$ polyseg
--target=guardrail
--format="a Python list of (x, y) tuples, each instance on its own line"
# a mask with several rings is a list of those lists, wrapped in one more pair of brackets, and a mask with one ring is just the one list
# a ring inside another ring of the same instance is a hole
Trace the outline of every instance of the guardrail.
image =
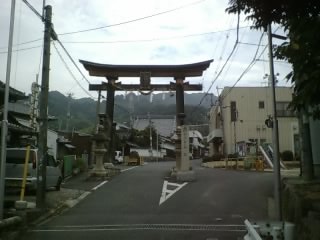
[(244, 222), (247, 230), (247, 234), (245, 235), (243, 239), (246, 240), (255, 240), (270, 239), (289, 240), (293, 240), (294, 238), (294, 233), (295, 225), (291, 223), (288, 222), (276, 221), (271, 222), (267, 221), (263, 222), (263, 221), (256, 223), (252, 224), (250, 221), (246, 220)]
[(221, 161), (216, 161), (208, 162), (204, 163), (204, 166), (216, 168), (236, 169), (245, 169), (249, 170), (253, 168), (257, 170), (258, 171), (264, 171), (264, 163), (261, 157), (257, 156), (259, 157), (246, 157), (230, 158), (226, 158), (219, 160)]

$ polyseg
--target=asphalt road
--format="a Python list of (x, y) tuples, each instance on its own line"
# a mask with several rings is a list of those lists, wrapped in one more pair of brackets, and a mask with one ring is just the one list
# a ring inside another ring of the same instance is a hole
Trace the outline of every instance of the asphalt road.
[[(101, 186), (72, 208), (30, 230), (24, 239), (30, 240), (41, 239), (51, 240), (62, 239), (97, 239), (204, 239), (208, 240), (219, 239), (242, 239), (245, 233), (243, 223), (244, 219), (259, 220), (267, 218), (267, 198), (272, 195), (272, 174), (264, 173), (202, 168), (198, 161), (193, 161), (197, 181), (190, 183), (176, 185), (166, 178), (170, 169), (176, 163), (152, 163), (126, 171)], [(159, 205), (160, 197), (164, 201)], [(167, 186), (163, 187), (166, 180)], [(164, 195), (162, 190), (166, 190)]]

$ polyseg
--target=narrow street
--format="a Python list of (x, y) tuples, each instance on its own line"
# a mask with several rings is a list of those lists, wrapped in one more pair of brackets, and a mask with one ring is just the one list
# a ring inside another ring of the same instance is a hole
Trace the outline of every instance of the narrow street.
[[(184, 184), (171, 184), (166, 178), (169, 170), (175, 163), (150, 163), (143, 166), (134, 168), (122, 173), (112, 180), (102, 185), (74, 207), (30, 230), (25, 239), (146, 239), (236, 239), (244, 235), (243, 221), (247, 218), (257, 220), (267, 218), (267, 197), (272, 195), (272, 174), (252, 172), (241, 172), (202, 168), (197, 160), (193, 162), (197, 177), (195, 182)], [(162, 194), (166, 180), (167, 193)], [(159, 205), (161, 197), (164, 201)], [(168, 198), (169, 192), (173, 194)]]

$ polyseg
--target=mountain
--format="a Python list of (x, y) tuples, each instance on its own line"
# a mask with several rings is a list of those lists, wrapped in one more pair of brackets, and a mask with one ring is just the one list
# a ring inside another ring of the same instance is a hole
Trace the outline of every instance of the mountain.
[[(93, 129), (96, 119), (96, 115), (97, 101), (90, 98), (73, 99), (66, 96), (57, 91), (52, 91), (49, 93), (48, 110), (50, 115), (56, 116), (59, 120), (49, 124), (50, 127), (55, 129), (66, 130), (67, 124), (68, 105), (70, 104), (70, 110), (69, 129), (83, 130), (89, 132)], [(149, 113), (152, 115), (176, 115), (175, 97), (175, 93), (161, 93), (149, 95), (147, 95), (130, 93), (125, 95), (115, 95), (114, 121), (124, 123), (125, 122), (129, 123), (131, 117), (139, 115), (145, 115)], [(216, 101), (216, 97), (213, 95), (206, 95), (203, 93), (185, 93), (184, 103), (185, 101), (186, 124), (198, 124), (207, 123), (207, 119), (206, 117), (211, 105)], [(100, 105), (100, 112), (105, 112), (106, 103), (104, 98)], [(200, 100), (203, 103), (199, 106)]]

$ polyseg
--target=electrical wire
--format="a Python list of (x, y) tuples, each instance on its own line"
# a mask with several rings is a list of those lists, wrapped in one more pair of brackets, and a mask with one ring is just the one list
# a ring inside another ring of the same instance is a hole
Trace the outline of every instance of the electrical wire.
[(199, 1), (192, 2), (178, 7), (174, 8), (161, 12), (156, 13), (154, 14), (141, 17), (134, 19), (129, 20), (122, 22), (117, 23), (103, 26), (87, 29), (80, 30), (69, 32), (61, 33), (59, 34), (60, 36), (67, 35), (82, 33), (92, 31), (99, 30), (112, 27), (118, 26), (135, 22), (143, 20), (157, 16), (165, 14), (179, 10), (193, 5), (198, 4), (206, 0), (197, 0)]
[[(11, 51), (14, 52), (18, 52), (19, 50), (19, 52), (33, 49), (42, 47), (42, 45), (37, 46), (31, 47), (18, 49)], [(9, 52), (5, 51), (1, 51), (3, 52), (0, 52), (0, 54), (6, 54)]]
[(86, 77), (82, 72), (74, 60), (70, 54), (59, 39), (57, 39), (57, 41), (67, 55), (70, 60), (77, 69), (82, 76), (85, 81), (89, 84), (90, 84), (89, 80)]
[[(253, 58), (249, 65), (247, 67), (236, 81), (233, 85), (223, 97), (222, 95), (222, 99), (224, 99), (232, 90), (236, 85), (242, 78), (246, 73), (250, 71), (250, 70), (258, 60), (259, 59), (263, 56), (263, 54), (267, 48), (268, 47), (267, 43), (265, 46), (264, 44), (264, 49), (263, 49), (258, 57), (257, 57), (259, 50), (259, 49), (261, 46), (262, 41), (264, 34), (264, 32), (263, 32), (260, 37), (260, 38), (257, 49)], [(276, 27), (278, 28), (273, 32), (277, 32), (278, 31), (280, 27)]]
[[(239, 46), (235, 51), (235, 52), (230, 60), (230, 63), (226, 69), (223, 76), (222, 75), (220, 79), (226, 79), (226, 77), (228, 74), (237, 53), (239, 49), (240, 45)], [(246, 35), (248, 28), (243, 32), (242, 33), (242, 34), (239, 40), (238, 39), (238, 44), (241, 40), (242, 42), (242, 40)], [(246, 26), (249, 26), (249, 22), (248, 25)], [(217, 85), (217, 82), (216, 83)]]
[[(166, 40), (179, 39), (183, 38), (196, 37), (201, 36), (208, 35), (225, 32), (230, 31), (237, 30), (237, 28), (231, 28), (229, 29), (200, 33), (191, 34), (176, 36), (160, 38), (143, 39), (131, 40), (124, 40), (104, 41), (63, 41), (63, 43), (68, 44), (107, 44), (124, 43), (128, 43), (145, 42), (149, 42)], [(240, 29), (244, 28), (248, 28), (248, 26), (244, 26), (246, 27), (240, 27)]]
[[(42, 38), (37, 38), (39, 39), (36, 39), (24, 42), (18, 44), (14, 44), (13, 47), (18, 47), (18, 46), (27, 44), (39, 41), (42, 41)], [(4, 47), (0, 47), (0, 49), (5, 49), (8, 47), (6, 46), (2, 46)]]
[(81, 84), (77, 79), (71, 70), (67, 63), (64, 59), (62, 55), (56, 46), (55, 42), (53, 40), (52, 42), (54, 47), (59, 57), (63, 63), (67, 70), (78, 85), (87, 95), (94, 99), (94, 98)]
[[(219, 69), (220, 69), (220, 64), (221, 66), (222, 61), (221, 61), (226, 49), (227, 43), (229, 39), (229, 31), (226, 35), (226, 38), (221, 48), (222, 50), (221, 49), (220, 58), (219, 56), (218, 61), (214, 73), (217, 74)], [(230, 26), (233, 25), (233, 20), (235, 19), (231, 19), (229, 26), (230, 24)], [(218, 43), (216, 46), (217, 49), (218, 45)], [(217, 59), (215, 58), (214, 57), (213, 55), (213, 58), (214, 59)]]
[[(230, 53), (224, 64), (216, 76), (211, 83), (208, 89), (204, 95), (201, 99), (198, 105), (193, 108), (190, 115), (194, 115), (193, 114), (198, 107), (201, 106), (201, 105), (203, 101), (206, 97), (211, 89), (213, 85), (217, 80), (221, 74), (228, 63), (230, 59), (234, 53), (238, 45), (239, 37), (239, 32), (237, 29), (237, 33), (236, 40), (233, 47), (231, 52)], [(237, 22), (237, 28), (239, 28), (239, 24), (240, 18), (238, 15)]]
[[(253, 66), (257, 61), (256, 62), (257, 57), (261, 44), (264, 34), (263, 32), (260, 37), (258, 46), (256, 51), (252, 60), (247, 67), (242, 73), (236, 81), (231, 88), (229, 88), (227, 93), (221, 97), (224, 99), (232, 90), (236, 85), (242, 78), (245, 74), (249, 72)], [(261, 56), (267, 47), (266, 45), (265, 48), (261, 53), (259, 57)]]
[(22, 0), (32, 11), (33, 12), (42, 20), (40, 21), (44, 21), (43, 17), (30, 3), (26, 0)]
[[(159, 41), (166, 40), (179, 39), (183, 38), (196, 37), (201, 36), (208, 35), (230, 31), (233, 31), (237, 29), (235, 28), (232, 28), (228, 29), (201, 33), (197, 33), (184, 35), (168, 37), (160, 38), (145, 39), (129, 40), (124, 40), (104, 41), (62, 41), (62, 43), (67, 44), (107, 44), (126, 43), (147, 42)], [(43, 40), (42, 38), (32, 40), (13, 45), (14, 47), (22, 45), (24, 45)], [(0, 47), (0, 49), (7, 49), (7, 46), (2, 46), (4, 47)], [(244, 27), (240, 27), (240, 29), (247, 28), (249, 27), (247, 26), (242, 26)]]

